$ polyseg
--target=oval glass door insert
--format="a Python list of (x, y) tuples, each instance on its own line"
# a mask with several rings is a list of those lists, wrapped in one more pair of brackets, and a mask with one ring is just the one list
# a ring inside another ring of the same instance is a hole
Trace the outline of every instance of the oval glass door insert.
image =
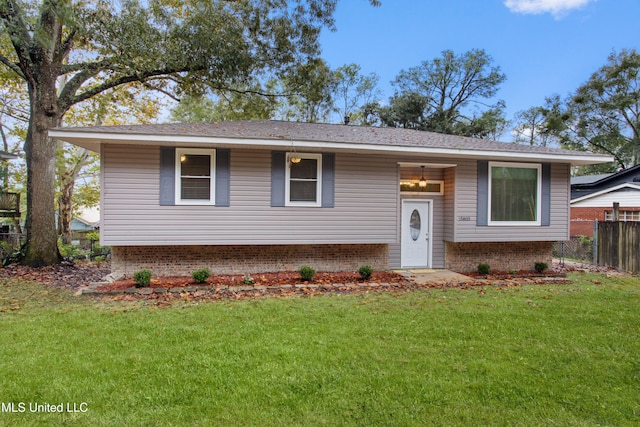
[(421, 225), (421, 218), (419, 213), (417, 209), (414, 209), (412, 213), (411, 213), (409, 226), (410, 228), (410, 235), (413, 241), (417, 241), (420, 233)]

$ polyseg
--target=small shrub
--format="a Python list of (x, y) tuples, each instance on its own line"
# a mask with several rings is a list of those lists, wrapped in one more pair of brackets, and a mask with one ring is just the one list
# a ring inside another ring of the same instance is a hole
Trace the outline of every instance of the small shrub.
[(359, 268), (358, 272), (362, 280), (369, 280), (373, 274), (374, 270), (371, 266), (367, 265), (364, 265)]
[(316, 272), (313, 268), (307, 265), (305, 265), (300, 267), (298, 271), (302, 280), (307, 281), (311, 281), (314, 276), (315, 276)]
[(243, 284), (248, 285), (253, 285), (255, 282), (255, 280), (247, 274), (247, 275), (244, 276), (243, 280)]
[(200, 269), (193, 272), (192, 275), (192, 279), (197, 282), (195, 283), (201, 284), (205, 283), (208, 278), (210, 277), (211, 273), (209, 269), (205, 268), (204, 269)]
[(139, 287), (145, 287), (149, 285), (152, 274), (153, 273), (149, 270), (145, 269), (137, 271), (133, 274), (133, 278), (138, 288)]
[(536, 272), (541, 273), (546, 270), (548, 269), (548, 264), (544, 262), (535, 262), (535, 263), (534, 267)]
[(489, 264), (485, 263), (482, 263), (478, 265), (477, 270), (478, 268), (478, 273), (483, 274), (485, 275), (490, 273), (490, 268)]

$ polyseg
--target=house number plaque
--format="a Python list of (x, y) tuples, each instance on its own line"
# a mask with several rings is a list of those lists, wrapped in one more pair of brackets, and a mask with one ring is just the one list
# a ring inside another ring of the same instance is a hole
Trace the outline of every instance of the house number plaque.
[(458, 216), (458, 221), (463, 222), (467, 222), (471, 221), (471, 217), (469, 216)]

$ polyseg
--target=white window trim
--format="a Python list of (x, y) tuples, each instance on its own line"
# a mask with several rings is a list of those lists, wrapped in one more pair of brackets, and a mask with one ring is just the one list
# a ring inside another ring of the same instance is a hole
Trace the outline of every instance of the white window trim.
[[(214, 149), (177, 148), (175, 156), (175, 205), (215, 205), (215, 172), (216, 150)], [(181, 194), (181, 159), (182, 155), (210, 155), (210, 195), (209, 200), (182, 199)]]
[[(489, 162), (488, 169), (488, 202), (487, 204), (488, 208), (487, 217), (489, 226), (541, 226), (542, 202), (542, 164), (499, 162)], [(537, 180), (536, 221), (491, 221), (492, 185), (492, 167), (528, 168), (528, 169), (537, 169)]]
[[(440, 184), (440, 191), (436, 192), (418, 191), (404, 191), (400, 189), (402, 195), (444, 195), (444, 180), (426, 180), (427, 186), (431, 184)], [(401, 183), (402, 186), (402, 182), (410, 182), (418, 184), (420, 180), (403, 180)]]
[[(286, 156), (286, 167), (285, 190), (285, 206), (319, 207), (321, 207), (322, 201), (322, 154), (302, 153), (293, 153), (289, 152)], [(294, 156), (303, 159), (315, 159), (317, 162), (317, 172), (316, 195), (316, 202), (290, 201), (290, 177), (291, 163), (290, 159)]]

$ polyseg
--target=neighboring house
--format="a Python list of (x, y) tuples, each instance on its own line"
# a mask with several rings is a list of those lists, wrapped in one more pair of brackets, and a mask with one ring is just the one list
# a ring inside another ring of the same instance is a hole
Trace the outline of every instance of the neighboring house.
[(613, 174), (606, 174), (576, 177), (571, 179), (571, 236), (593, 236), (595, 221), (610, 221), (614, 219), (613, 203), (619, 203), (619, 220), (626, 221), (640, 221), (640, 164)]
[(85, 237), (87, 233), (99, 230), (100, 218), (99, 208), (83, 208), (73, 216), (70, 226), (73, 238), (75, 240)]
[(145, 267), (160, 275), (185, 274), (205, 266), (217, 273), (248, 273), (296, 269), (304, 263), (323, 271), (354, 270), (367, 263), (377, 269), (402, 268), (446, 268), (460, 272), (476, 270), (478, 264), (486, 262), (494, 269), (533, 269), (535, 261), (551, 262), (553, 241), (569, 239), (569, 189), (570, 167), (612, 161), (609, 156), (529, 146), (402, 129), (269, 121), (241, 121), (233, 122), (51, 129), (50, 136), (101, 153), (101, 244), (112, 246), (112, 269), (130, 274)]

